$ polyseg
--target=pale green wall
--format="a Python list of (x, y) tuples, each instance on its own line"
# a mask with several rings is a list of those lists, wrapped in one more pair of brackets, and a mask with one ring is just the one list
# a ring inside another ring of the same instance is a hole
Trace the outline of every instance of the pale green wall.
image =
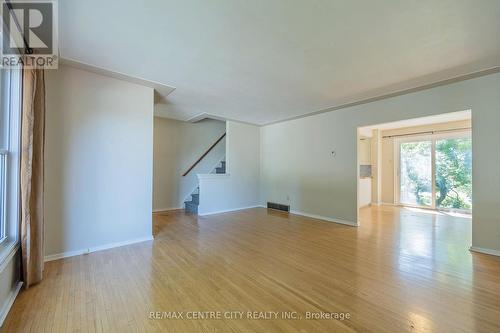
[[(357, 127), (471, 109), (472, 113), (473, 142), (473, 246), (500, 251), (500, 177), (497, 172), (500, 161), (500, 133), (497, 128), (500, 123), (500, 73), (482, 77), (334, 111), (266, 126), (261, 128), (261, 204), (269, 200), (286, 203), (288, 195), (293, 210), (335, 219), (357, 222), (356, 150)], [(331, 150), (336, 150), (336, 157), (332, 157)]]

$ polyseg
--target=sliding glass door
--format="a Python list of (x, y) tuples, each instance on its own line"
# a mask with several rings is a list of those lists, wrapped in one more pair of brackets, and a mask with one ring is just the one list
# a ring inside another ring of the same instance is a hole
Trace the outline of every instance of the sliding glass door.
[(400, 203), (403, 204), (417, 206), (423, 206), (432, 207), (432, 141), (424, 140), (418, 141), (401, 142), (399, 146), (400, 148)]
[(472, 145), (470, 133), (463, 132), (459, 133), (436, 134), (420, 137), (407, 137), (396, 140), (395, 145), (397, 157), (396, 162), (396, 198), (398, 204), (412, 206), (443, 209), (468, 210), (472, 209)]
[(436, 183), (435, 204), (437, 208), (446, 209), (451, 209), (470, 210), (472, 207), (472, 143), (470, 137), (457, 137), (453, 138), (447, 138), (437, 139), (435, 143), (436, 161), (435, 171), (436, 173)]

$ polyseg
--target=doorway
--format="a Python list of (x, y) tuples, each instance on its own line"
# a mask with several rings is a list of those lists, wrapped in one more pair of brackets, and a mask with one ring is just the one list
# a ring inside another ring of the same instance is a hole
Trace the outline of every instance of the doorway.
[(468, 110), (381, 124), (358, 128), (358, 210), (370, 206), (401, 206), (419, 209), (423, 208), (470, 215), (473, 208), (472, 145), (472, 112)]

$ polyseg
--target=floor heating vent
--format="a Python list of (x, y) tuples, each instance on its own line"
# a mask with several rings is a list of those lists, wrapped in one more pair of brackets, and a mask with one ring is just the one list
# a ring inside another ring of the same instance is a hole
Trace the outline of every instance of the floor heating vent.
[(279, 204), (277, 203), (267, 202), (267, 208), (272, 209), (288, 212), (290, 212), (290, 206), (288, 205)]

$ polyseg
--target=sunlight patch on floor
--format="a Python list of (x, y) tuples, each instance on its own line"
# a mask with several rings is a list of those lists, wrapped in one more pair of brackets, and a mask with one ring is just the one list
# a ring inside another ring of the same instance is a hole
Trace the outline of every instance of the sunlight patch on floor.
[(439, 211), (437, 210), (428, 209), (412, 207), (405, 207), (402, 209), (417, 213), (423, 213), (432, 215), (445, 216), (458, 217), (463, 218), (472, 219), (472, 215), (470, 214), (458, 212)]

